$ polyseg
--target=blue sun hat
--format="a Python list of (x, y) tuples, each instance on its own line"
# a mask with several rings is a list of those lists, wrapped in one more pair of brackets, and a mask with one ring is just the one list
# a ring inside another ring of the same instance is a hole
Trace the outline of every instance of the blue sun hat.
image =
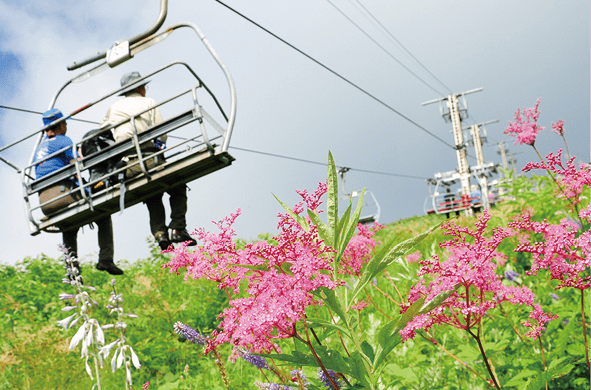
[(63, 117), (62, 113), (59, 109), (55, 108), (54, 108), (47, 111), (42, 114), (43, 122), (44, 126), (46, 126)]

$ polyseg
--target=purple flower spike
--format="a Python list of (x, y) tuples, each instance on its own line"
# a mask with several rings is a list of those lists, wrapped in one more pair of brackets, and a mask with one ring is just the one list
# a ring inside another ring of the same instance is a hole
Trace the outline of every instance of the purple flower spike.
[(250, 354), (250, 353), (246, 351), (242, 351), (240, 354), (241, 357), (248, 362), (256, 367), (260, 369), (265, 369), (270, 370), (270, 368), (267, 363), (265, 358), (261, 356)]
[(206, 346), (208, 342), (208, 338), (202, 335), (194, 329), (187, 325), (177, 321), (174, 325), (174, 329), (176, 333), (193, 342), (202, 346)]
[[(322, 369), (318, 368), (318, 379), (322, 382), (324, 387), (326, 387), (330, 389), (334, 389), (334, 387), (326, 376)], [(327, 369), (327, 371), (331, 378), (339, 387), (343, 385), (343, 383), (337, 376), (336, 372), (335, 372), (331, 370)]]
[(504, 275), (506, 279), (512, 282), (513, 281), (518, 277), (521, 275), (516, 272), (517, 271), (512, 270), (509, 270), (505, 271)]
[(551, 293), (549, 294), (553, 300), (559, 300), (560, 298), (559, 296), (554, 293)]

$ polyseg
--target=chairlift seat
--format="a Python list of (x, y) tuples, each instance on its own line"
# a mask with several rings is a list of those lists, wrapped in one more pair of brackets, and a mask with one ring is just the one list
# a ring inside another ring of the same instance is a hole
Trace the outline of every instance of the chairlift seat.
[[(126, 208), (141, 202), (157, 194), (182, 185), (230, 165), (235, 159), (226, 151), (214, 144), (181, 150), (162, 165), (158, 165), (149, 171), (149, 177), (144, 174), (125, 180), (126, 189), (124, 199)], [(80, 227), (117, 212), (120, 208), (121, 185), (118, 184), (88, 196), (89, 200), (82, 199), (55, 213), (40, 219), (37, 229), (30, 234), (35, 235), (42, 231), (59, 232)], [(199, 119), (194, 109), (189, 109), (137, 135), (141, 145)], [(81, 171), (85, 171), (112, 158), (123, 156), (136, 150), (132, 137), (85, 157), (79, 162)], [(31, 182), (27, 192), (30, 196), (76, 175), (77, 171), (73, 163), (66, 167)], [(81, 191), (77, 188), (71, 191)]]

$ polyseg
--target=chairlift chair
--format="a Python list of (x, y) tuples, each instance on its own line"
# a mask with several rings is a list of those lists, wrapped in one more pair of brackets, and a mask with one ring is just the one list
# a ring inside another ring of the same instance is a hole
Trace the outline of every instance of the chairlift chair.
[[(377, 210), (373, 213), (363, 214), (360, 217), (358, 222), (364, 225), (372, 223), (379, 223), (379, 219), (381, 211), (380, 206), (373, 192), (366, 189), (364, 199), (364, 206), (368, 205)], [(352, 191), (351, 193), (347, 193), (345, 189), (345, 174), (351, 169), (346, 167), (341, 167), (338, 172), (341, 178), (342, 182), (342, 189), (345, 196), (342, 198), (352, 199), (360, 196), (362, 191)], [(367, 202), (367, 195), (371, 196), (371, 202)]]
[[(24, 168), (20, 169), (2, 158), (4, 162), (21, 172), (25, 207), (31, 235), (36, 235), (42, 232), (60, 232), (85, 225), (117, 212), (123, 207), (129, 207), (145, 200), (157, 193), (179, 186), (228, 166), (235, 160), (228, 152), (236, 114), (236, 94), (233, 80), (226, 67), (197, 26), (190, 23), (176, 24), (157, 34), (155, 33), (165, 20), (167, 9), (167, 0), (161, 0), (161, 11), (155, 25), (146, 32), (121, 43), (117, 43), (108, 51), (69, 66), (70, 71), (104, 58), (99, 65), (70, 79), (53, 96), (48, 109), (54, 108), (57, 98), (72, 83), (82, 82), (103, 71), (115, 67), (140, 52), (164, 40), (177, 29), (188, 28), (195, 32), (222, 70), (230, 89), (230, 107), (227, 115), (215, 96), (190, 66), (182, 61), (175, 61), (151, 72), (135, 82), (139, 85), (144, 80), (169, 70), (184, 71), (195, 78), (195, 84), (156, 105), (161, 106), (187, 95), (192, 103), (182, 111), (170, 117), (163, 122), (140, 133), (135, 129), (135, 121), (143, 112), (118, 123), (106, 125), (94, 133), (103, 134), (124, 123), (131, 122), (133, 130), (133, 137), (86, 156), (59, 170), (37, 179), (33, 173), (35, 165), (69, 149), (63, 149), (34, 163), (35, 151), (48, 127), (67, 119), (73, 118), (98, 103), (121, 92), (124, 88), (119, 88), (85, 105), (55, 122), (7, 146), (0, 148), (0, 152), (37, 135), (31, 158)], [(49, 215), (43, 215), (41, 208), (51, 202), (40, 203), (36, 198), (40, 192), (73, 177), (86, 178), (92, 168), (109, 160), (136, 151), (140, 157), (134, 164), (139, 165), (142, 173), (121, 183), (116, 181), (130, 166), (121, 167), (89, 181), (78, 180), (78, 185), (50, 202), (74, 195), (80, 199)], [(218, 124), (197, 99), (202, 90), (209, 95), (226, 122), (223, 126)], [(141, 147), (166, 134), (173, 141), (167, 148), (143, 157)], [(193, 123), (197, 124), (189, 137), (175, 137), (179, 129)], [(161, 155), (165, 158), (165, 163), (149, 169), (145, 161)], [(116, 183), (95, 193), (89, 190), (101, 180)], [(74, 144), (71, 148), (78, 149), (90, 136)]]

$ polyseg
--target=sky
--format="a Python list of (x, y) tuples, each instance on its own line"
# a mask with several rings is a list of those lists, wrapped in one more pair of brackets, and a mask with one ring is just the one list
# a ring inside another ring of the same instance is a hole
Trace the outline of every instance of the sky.
[[(241, 208), (241, 214), (234, 226), (238, 238), (255, 239), (261, 233), (276, 232), (277, 214), (283, 210), (272, 194), (291, 206), (300, 200), (295, 190), (313, 190), (326, 179), (328, 151), (332, 152), (337, 166), (351, 168), (346, 177), (345, 191), (366, 189), (373, 193), (381, 208), (381, 224), (423, 214), (425, 199), (429, 193), (425, 179), (457, 167), (455, 150), (435, 137), (453, 145), (451, 125), (443, 121), (437, 104), (422, 106), (423, 102), (482, 87), (483, 91), (467, 95), (469, 117), (463, 126), (499, 119), (499, 123), (488, 125), (484, 155), (487, 162), (501, 163), (497, 142), (503, 142), (516, 159), (518, 170), (538, 157), (530, 146), (513, 145), (514, 139), (502, 134), (518, 108), (532, 107), (541, 97), (539, 124), (545, 127), (535, 144), (543, 156), (564, 146), (562, 139), (551, 131), (551, 124), (562, 118), (571, 154), (577, 156), (577, 162), (590, 162), (590, 6), (588, 1), (520, 1), (414, 0), (410, 1), (341, 0), (282, 2), (267, 0), (227, 0), (227, 4), (324, 65), (324, 68), (216, 1), (171, 0), (164, 28), (180, 22), (192, 22), (200, 28), (226, 65), (235, 81), (238, 101), (236, 122), (229, 150), (236, 161), (229, 167), (189, 183), (188, 231), (201, 227), (216, 232), (213, 223)], [(46, 111), (54, 94), (68, 80), (87, 69), (69, 72), (65, 67), (145, 30), (155, 22), (160, 7), (157, 0), (111, 0), (20, 2), (0, 0), (0, 105), (35, 111)], [(143, 75), (175, 60), (187, 61), (226, 107), (230, 106), (228, 88), (222, 73), (193, 32), (180, 30), (152, 49), (144, 51), (131, 60), (63, 91), (55, 106), (68, 113), (118, 87), (122, 74), (138, 69)], [(0, 162), (0, 236), (3, 240), (0, 263), (12, 265), (28, 256), (58, 256), (59, 235), (46, 233), (31, 237), (26, 221), (20, 176), (9, 166)], [(113, 216), (116, 261), (141, 259), (150, 256), (147, 239), (150, 235), (147, 209), (141, 203)], [(0, 108), (0, 147), (42, 128), (39, 115)], [(184, 75), (172, 75), (152, 81), (147, 94), (159, 101), (190, 85)], [(96, 263), (98, 249), (96, 231), (85, 227), (78, 237), (81, 260)], [(31, 140), (3, 152), (0, 156), (21, 167), (26, 166), (35, 142)], [(80, 115), (82, 119), (100, 121), (115, 98)], [(75, 141), (94, 126), (70, 121), (67, 134)], [(377, 206), (368, 200), (365, 211), (372, 214)], [(387, 30), (385, 34), (370, 14)]]

